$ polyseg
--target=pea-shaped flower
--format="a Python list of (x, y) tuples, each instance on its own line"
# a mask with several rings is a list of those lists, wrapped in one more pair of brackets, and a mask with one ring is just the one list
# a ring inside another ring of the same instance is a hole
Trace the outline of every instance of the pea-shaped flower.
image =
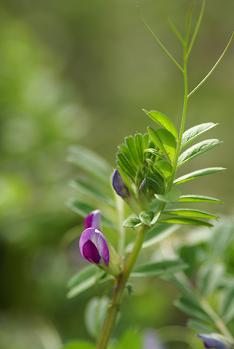
[(84, 220), (84, 227), (85, 229), (80, 236), (79, 245), (80, 252), (83, 258), (90, 263), (95, 264), (109, 273), (113, 275), (118, 275), (120, 272), (120, 261), (119, 257), (112, 246), (108, 244), (106, 239), (103, 233), (101, 232), (100, 227), (101, 215), (99, 210), (95, 210), (90, 213)]
[(79, 242), (79, 246), (82, 257), (91, 263), (98, 264), (104, 264), (108, 266), (110, 257), (108, 245), (103, 233), (99, 230), (100, 226), (100, 211), (97, 210), (92, 212), (85, 218), (84, 222), (84, 226), (85, 230), (82, 233)]
[(205, 348), (216, 349), (231, 349), (233, 346), (223, 337), (217, 334), (199, 334), (198, 336), (203, 342)]
[(118, 195), (124, 199), (128, 198), (130, 194), (128, 189), (124, 182), (118, 170), (116, 169), (115, 169), (112, 176), (112, 185), (114, 189), (117, 194)]

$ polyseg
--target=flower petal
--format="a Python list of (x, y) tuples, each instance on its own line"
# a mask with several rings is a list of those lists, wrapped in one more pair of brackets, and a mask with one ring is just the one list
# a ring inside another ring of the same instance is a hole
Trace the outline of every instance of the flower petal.
[(84, 222), (84, 227), (85, 229), (90, 228), (95, 228), (100, 229), (100, 225), (101, 215), (99, 210), (94, 210), (96, 211), (92, 211), (89, 215), (85, 217)]
[[(79, 247), (82, 257), (94, 263), (96, 263), (94, 260), (97, 260), (96, 252), (94, 251), (93, 244), (96, 249), (100, 258), (97, 263), (101, 263), (100, 262), (101, 258), (106, 265), (108, 265), (109, 264), (110, 254), (107, 242), (102, 232), (97, 229), (93, 228), (86, 228), (82, 233), (79, 242)], [(95, 253), (94, 254), (93, 257), (89, 257), (91, 252)], [(86, 244), (90, 241), (92, 244)], [(86, 257), (88, 256), (89, 258)]]
[(92, 235), (91, 239), (93, 243), (94, 243), (98, 250), (105, 264), (108, 265), (109, 263), (110, 255), (108, 246), (105, 238), (103, 234), (97, 229), (95, 229), (95, 234)]
[(90, 262), (92, 263), (99, 264), (101, 257), (94, 243), (90, 240), (89, 240), (84, 244), (83, 249), (83, 254), (86, 259)]

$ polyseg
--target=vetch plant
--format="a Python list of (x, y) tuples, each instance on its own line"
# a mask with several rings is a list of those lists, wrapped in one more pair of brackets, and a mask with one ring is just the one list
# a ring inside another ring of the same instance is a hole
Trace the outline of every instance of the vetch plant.
[[(74, 297), (97, 284), (107, 282), (111, 285), (111, 297), (108, 308), (103, 316), (96, 344), (96, 349), (106, 349), (114, 329), (125, 291), (129, 290), (129, 279), (154, 276), (166, 278), (176, 283), (185, 295), (180, 304), (180, 308), (190, 315), (197, 306), (203, 315), (213, 321), (214, 326), (198, 333), (206, 348), (233, 348), (234, 340), (226, 325), (207, 304), (193, 297), (192, 287), (186, 277), (185, 271), (187, 264), (179, 257), (150, 262), (136, 266), (137, 259), (142, 249), (161, 243), (182, 225), (211, 227), (218, 215), (185, 205), (200, 203), (220, 203), (220, 200), (206, 195), (184, 194), (181, 190), (183, 183), (224, 171), (223, 167), (210, 167), (197, 169), (179, 176), (177, 172), (193, 159), (213, 149), (221, 143), (218, 139), (210, 138), (199, 142), (201, 136), (218, 125), (212, 122), (203, 123), (186, 130), (186, 125), (189, 100), (207, 80), (221, 61), (233, 38), (233, 33), (223, 52), (211, 70), (197, 86), (190, 90), (188, 79), (188, 63), (199, 29), (205, 9), (205, 0), (201, 4), (200, 12), (194, 26), (191, 13), (186, 19), (185, 34), (180, 33), (173, 23), (171, 27), (182, 47), (183, 59), (182, 63), (178, 62), (148, 25), (144, 23), (153, 35), (157, 43), (178, 69), (183, 78), (184, 92), (182, 112), (179, 130), (168, 116), (156, 110), (142, 110), (154, 123), (154, 127), (149, 126), (144, 134), (139, 133), (126, 137), (118, 149), (116, 157), (116, 169), (112, 169), (102, 158), (81, 147), (71, 147), (68, 159), (79, 167), (81, 174), (72, 184), (79, 194), (79, 200), (71, 200), (68, 205), (84, 218), (84, 229), (79, 240), (80, 255), (90, 264), (70, 280), (68, 297)], [(116, 348), (123, 348), (120, 341)]]

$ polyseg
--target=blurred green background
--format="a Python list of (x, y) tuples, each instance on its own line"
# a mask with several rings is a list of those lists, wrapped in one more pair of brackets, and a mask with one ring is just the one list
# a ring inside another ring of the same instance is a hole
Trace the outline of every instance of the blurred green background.
[[(181, 111), (182, 83), (180, 75), (159, 49), (141, 21), (142, 16), (179, 58), (179, 48), (168, 24), (168, 17), (181, 26), (192, 1), (148, 0), (112, 0), (58, 1), (0, 0), (0, 143), (1, 161), (0, 184), (0, 349), (55, 349), (68, 339), (89, 338), (83, 322), (84, 308), (92, 293), (86, 293), (79, 298), (70, 301), (66, 299), (66, 281), (80, 266), (77, 249), (69, 249), (64, 242), (65, 234), (79, 223), (79, 217), (69, 211), (65, 204), (70, 192), (68, 183), (76, 170), (66, 162), (67, 148), (73, 144), (81, 144), (99, 153), (114, 165), (116, 147), (125, 135), (144, 130), (148, 122), (141, 109), (155, 108), (171, 116), (178, 123)], [(200, 168), (207, 165), (228, 167), (228, 172), (192, 184), (194, 192), (220, 197), (225, 201), (219, 209), (223, 215), (232, 215), (234, 207), (233, 200), (234, 191), (233, 134), (234, 125), (233, 110), (234, 79), (233, 70), (233, 55), (234, 45), (209, 81), (191, 100), (188, 125), (209, 121), (221, 123), (219, 128), (212, 132), (212, 137), (220, 137), (225, 142), (207, 157), (194, 161), (193, 166)], [(192, 57), (190, 68), (190, 87), (195, 86), (215, 62), (224, 47), (233, 28), (234, 1), (208, 0), (204, 21)], [(122, 327), (137, 323), (140, 328), (155, 328), (167, 325), (185, 325), (186, 318), (173, 307), (172, 302), (175, 297), (175, 290), (167, 284), (156, 280), (128, 302)], [(194, 0), (195, 10), (199, 2)]]

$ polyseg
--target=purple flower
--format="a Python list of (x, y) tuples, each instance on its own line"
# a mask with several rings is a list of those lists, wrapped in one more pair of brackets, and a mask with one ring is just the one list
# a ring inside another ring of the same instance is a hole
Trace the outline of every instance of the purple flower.
[(116, 169), (115, 169), (112, 176), (112, 185), (116, 193), (124, 199), (129, 197), (130, 194), (128, 189), (126, 185), (125, 185), (121, 176), (118, 170)]
[(80, 254), (81, 252), (82, 257), (91, 263), (96, 264), (103, 264), (107, 266), (109, 265), (110, 257), (109, 249), (105, 238), (101, 231), (93, 227), (91, 227), (84, 230), (81, 235), (79, 242)]
[(221, 336), (217, 334), (199, 334), (198, 336), (203, 342), (205, 348), (220, 349), (230, 349), (231, 347), (230, 343), (227, 342), (224, 337)]
[(94, 210), (96, 211), (92, 211), (89, 215), (85, 217), (84, 222), (84, 227), (85, 229), (90, 228), (100, 229), (100, 227), (101, 215), (99, 210)]
[(79, 242), (79, 246), (82, 257), (91, 263), (98, 264), (103, 264), (107, 266), (109, 265), (109, 261), (110, 257), (109, 249), (105, 238), (103, 234), (100, 230), (101, 215), (99, 210), (95, 210), (85, 217), (84, 222), (84, 226), (85, 230), (82, 233)]

